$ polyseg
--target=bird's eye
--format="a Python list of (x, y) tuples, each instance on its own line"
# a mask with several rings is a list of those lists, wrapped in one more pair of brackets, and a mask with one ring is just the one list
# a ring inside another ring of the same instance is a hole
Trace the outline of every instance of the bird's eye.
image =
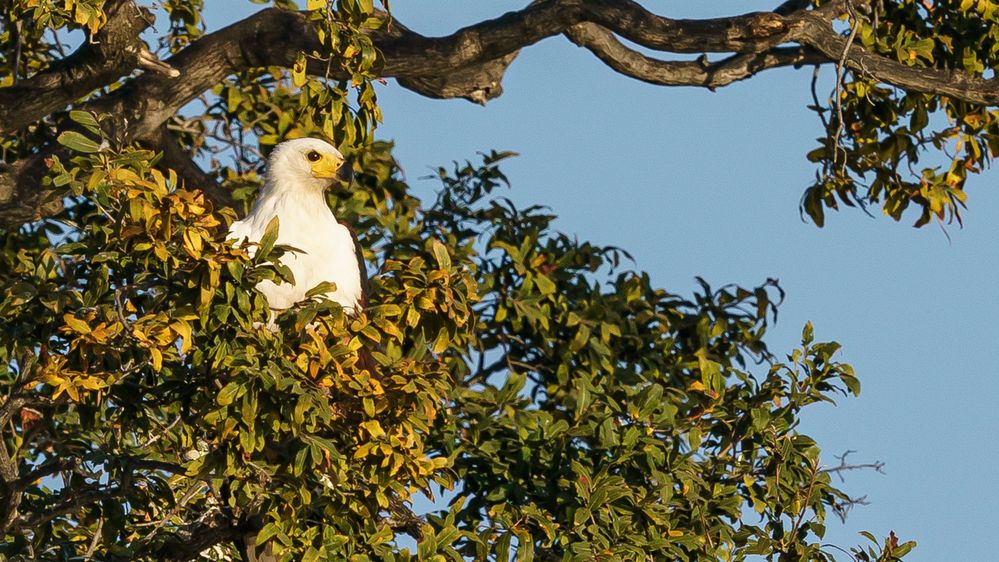
[(306, 158), (311, 162), (316, 162), (320, 160), (321, 156), (319, 152), (312, 150), (314, 151), (310, 151), (306, 154)]

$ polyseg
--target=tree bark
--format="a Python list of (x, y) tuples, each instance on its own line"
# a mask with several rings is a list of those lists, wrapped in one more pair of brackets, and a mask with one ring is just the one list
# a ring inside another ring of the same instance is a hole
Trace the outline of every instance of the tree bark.
[[(676, 19), (654, 14), (632, 0), (536, 0), (523, 9), (468, 26), (444, 37), (426, 37), (395, 21), (368, 34), (384, 57), (382, 76), (396, 78), (402, 86), (431, 98), (462, 98), (482, 104), (502, 94), (502, 77), (520, 50), (546, 38), (563, 35), (624, 75), (656, 85), (717, 88), (776, 67), (843, 63), (848, 68), (884, 83), (911, 90), (984, 105), (999, 105), (999, 78), (987, 79), (958, 71), (910, 67), (847, 42), (831, 23), (848, 9), (848, 0), (836, 0), (811, 11), (804, 0), (788, 0), (771, 11), (700, 20)], [(149, 23), (149, 13), (130, 0), (111, 1), (108, 22), (92, 41), (50, 68), (0, 91), (0, 134), (8, 135), (76, 102), (93, 90), (112, 84), (140, 69), (145, 71), (129, 78), (116, 90), (75, 107), (109, 115), (107, 130), (120, 143), (140, 142), (165, 154), (164, 163), (175, 169), (188, 184), (203, 187), (218, 205), (230, 202), (211, 177), (171, 144), (175, 142), (162, 125), (185, 105), (234, 73), (261, 66), (292, 66), (298, 53), (322, 49), (317, 32), (305, 13), (271, 8), (200, 38), (164, 62), (154, 60), (137, 36)], [(44, 155), (38, 154), (13, 163), (0, 172), (0, 228), (10, 228), (55, 213), (61, 208), (61, 198), (41, 188), (41, 179), (46, 170)], [(617, 36), (661, 53), (703, 53), (698, 61), (659, 60), (624, 45)], [(324, 76), (329, 70), (322, 61), (310, 61), (307, 72)], [(724, 55), (711, 62), (705, 53)], [(59, 154), (59, 147), (50, 147), (48, 152)]]

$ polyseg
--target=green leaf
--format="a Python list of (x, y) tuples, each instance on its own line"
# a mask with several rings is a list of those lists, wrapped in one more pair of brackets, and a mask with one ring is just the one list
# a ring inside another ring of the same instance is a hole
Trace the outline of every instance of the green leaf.
[(440, 268), (448, 270), (451, 268), (451, 260), (447, 248), (443, 243), (436, 239), (432, 241), (433, 254)]
[(274, 522), (268, 522), (257, 534), (255, 542), (258, 546), (263, 544), (282, 530), (280, 526)]
[(808, 320), (803, 328), (801, 337), (803, 345), (807, 345), (811, 344), (814, 340), (814, 329), (812, 323)]
[(71, 314), (65, 314), (63, 317), (65, 324), (75, 332), (82, 334), (87, 334), (91, 333), (91, 327), (86, 321), (77, 318)]
[(296, 454), (292, 466), (294, 475), (299, 475), (303, 474), (306, 462), (309, 456), (309, 448), (303, 446)]
[(904, 556), (913, 550), (917, 545), (916, 541), (907, 541), (894, 549), (892, 553), (895, 557), (900, 558)]
[(532, 562), (534, 559), (534, 539), (527, 531), (520, 530), (515, 531), (518, 541), (516, 556), (516, 562)]
[(277, 240), (280, 224), (279, 218), (275, 215), (267, 224), (258, 244), (258, 248), (255, 257), (257, 259), (266, 259), (272, 250)]
[(509, 560), (509, 552), (511, 543), (513, 536), (511, 532), (504, 532), (495, 543), (494, 553), (496, 554), (496, 559), (505, 561)]
[(360, 424), (370, 435), (371, 438), (376, 439), (384, 436), (386, 434), (377, 420), (369, 420)]
[(556, 290), (556, 284), (547, 276), (538, 272), (534, 277), (535, 284), (541, 293), (546, 296), (553, 294)]
[(432, 347), (433, 353), (438, 354), (443, 353), (450, 345), (451, 339), (446, 328), (441, 328), (439, 331)]
[(100, 129), (99, 124), (92, 113), (86, 111), (72, 110), (69, 114), (70, 119), (86, 128), (90, 132), (95, 135), (100, 135)]
[(575, 410), (577, 418), (583, 414), (589, 406), (591, 398), (591, 395), (589, 387), (589, 382), (582, 378), (578, 378), (575, 384), (576, 398)]
[(320, 557), (320, 551), (311, 546), (306, 550), (306, 551), (301, 558), (302, 562), (317, 562)]
[(297, 87), (300, 87), (304, 85), (307, 79), (306, 74), (306, 59), (304, 53), (299, 53), (292, 68), (292, 73), (291, 73), (293, 85)]
[(323, 281), (311, 289), (306, 292), (305, 297), (307, 298), (311, 298), (318, 295), (323, 295), (337, 291), (335, 282)]
[(219, 393), (216, 400), (219, 405), (224, 406), (231, 404), (242, 387), (234, 381), (227, 384)]
[(78, 152), (89, 153), (94, 153), (100, 151), (100, 145), (94, 141), (75, 131), (66, 131), (57, 136), (57, 141), (61, 144), (69, 148)]
[(250, 427), (252, 427), (257, 413), (258, 404), (257, 399), (257, 393), (251, 390), (251, 391), (244, 394), (240, 412), (244, 422)]

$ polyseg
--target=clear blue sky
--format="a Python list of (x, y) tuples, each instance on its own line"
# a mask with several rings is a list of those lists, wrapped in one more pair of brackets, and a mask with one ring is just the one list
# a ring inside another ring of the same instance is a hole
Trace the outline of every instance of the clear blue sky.
[[(377, 90), (385, 119), (378, 136), (396, 141), (396, 152), (418, 194), (429, 196), (438, 183), (419, 179), (435, 166), (477, 157), (475, 152), (506, 148), (522, 155), (505, 166), (516, 202), (548, 204), (560, 217), (557, 228), (586, 239), (627, 248), (657, 284), (675, 293), (690, 293), (699, 274), (716, 286), (726, 283), (753, 285), (776, 276), (789, 294), (769, 343), (775, 352), (791, 351), (806, 320), (814, 323), (818, 338), (838, 340), (845, 347), (840, 359), (853, 364), (864, 386), (861, 397), (807, 411), (802, 430), (818, 439), (831, 466), (834, 455), (853, 448), (855, 461), (884, 460), (887, 474), (851, 474), (844, 488), (853, 495), (867, 495), (871, 505), (855, 509), (844, 526), (831, 519), (826, 541), (844, 546), (860, 543), (859, 529), (920, 542), (910, 561), (993, 560), (993, 506), (999, 505), (994, 437), (999, 431), (996, 320), (999, 316), (997, 248), (999, 237), (999, 194), (994, 173), (972, 179), (964, 228), (929, 226), (919, 230), (883, 217), (871, 218), (856, 209), (830, 215), (824, 230), (799, 220), (798, 200), (815, 173), (804, 157), (822, 131), (816, 117), (808, 111), (810, 69), (773, 71), (714, 93), (697, 89), (664, 89), (616, 75), (588, 53), (556, 37), (524, 50), (505, 76), (503, 96), (483, 108), (466, 102), (429, 100), (391, 83)], [(527, 1), (397, 0), (391, 4), (396, 17), (418, 32), (433, 36), (526, 5)], [(648, 1), (648, 8), (673, 17), (708, 17), (774, 7), (779, 1)], [(209, 1), (208, 26), (213, 29), (260, 7)]]

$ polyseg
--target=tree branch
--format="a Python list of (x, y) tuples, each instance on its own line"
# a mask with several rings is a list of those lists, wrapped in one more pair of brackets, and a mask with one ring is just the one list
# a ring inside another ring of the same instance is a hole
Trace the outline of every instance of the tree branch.
[(847, 457), (857, 451), (851, 450), (847, 450), (842, 454), (833, 456), (839, 461), (838, 465), (828, 468), (824, 468), (822, 471), (828, 474), (834, 474), (839, 477), (841, 482), (845, 481), (843, 473), (851, 471), (862, 470), (873, 470), (881, 474), (885, 474), (884, 469), (886, 465), (883, 461), (876, 461), (868, 463), (847, 463)]
[(421, 541), (424, 535), (422, 527), (427, 523), (423, 518), (417, 515), (401, 500), (397, 497), (391, 497), (389, 501), (389, 510), (390, 516), (386, 519), (386, 523), (394, 530), (404, 532), (417, 541)]
[(66, 470), (70, 470), (79, 465), (79, 459), (73, 458), (55, 458), (47, 461), (28, 473), (10, 482), (6, 483), (8, 493), (12, 491), (17, 492), (21, 492), (36, 481), (44, 477)]
[[(674, 19), (654, 14), (632, 0), (537, 0), (523, 9), (471, 25), (444, 37), (424, 37), (396, 21), (367, 32), (383, 55), (382, 77), (396, 77), (401, 85), (431, 98), (464, 98), (481, 104), (501, 94), (503, 74), (521, 49), (546, 38), (563, 34), (592, 52), (615, 71), (656, 85), (687, 85), (714, 88), (742, 80), (768, 68), (837, 62), (845, 51), (844, 65), (853, 71), (902, 88), (988, 105), (999, 104), (999, 78), (985, 79), (957, 71), (911, 67), (855, 46), (845, 50), (846, 39), (831, 26), (845, 6), (842, 0), (809, 11), (807, 0), (786, 0), (773, 11), (700, 20)], [(175, 169), (188, 185), (201, 187), (217, 205), (231, 203), (210, 175), (199, 169), (162, 127), (182, 107), (230, 75), (261, 66), (291, 66), (299, 52), (323, 51), (316, 29), (305, 13), (270, 8), (203, 37), (162, 63), (148, 57), (137, 35), (149, 22), (132, 0), (111, 1), (109, 23), (97, 34), (105, 40), (87, 45), (47, 70), (0, 90), (0, 133), (14, 131), (139, 67), (153, 70), (129, 78), (121, 88), (77, 107), (109, 115), (105, 129), (120, 143), (141, 142), (164, 153), (164, 164)], [(45, 172), (44, 155), (36, 154), (18, 161), (0, 175), (0, 226), (9, 228), (57, 212), (61, 207), (61, 197), (52, 197), (38, 186)], [(673, 53), (730, 53), (720, 61), (664, 61), (644, 55), (622, 44), (615, 35), (649, 49)], [(307, 71), (322, 76), (331, 70), (325, 60), (310, 60)], [(333, 67), (334, 78), (343, 70)]]
[(609, 31), (597, 25), (586, 23), (571, 27), (565, 32), (572, 42), (587, 49), (616, 72), (651, 84), (667, 86), (699, 86), (711, 89), (724, 86), (736, 81), (747, 79), (764, 70), (784, 66), (800, 66), (806, 64), (821, 64), (829, 61), (824, 57), (797, 47), (775, 48), (765, 52), (733, 55), (714, 63), (708, 62), (706, 56), (696, 61), (665, 61), (649, 57), (625, 46)]
[[(0, 440), (0, 532), (6, 533), (14, 523), (18, 516), (18, 511), (26, 484), (18, 477), (18, 459), (16, 453), (12, 456), (8, 451), (6, 443)], [(25, 395), (13, 395), (7, 397), (6, 401), (0, 406), (0, 426), (6, 426), (16, 411), (20, 411), (24, 407), (39, 402)], [(45, 475), (40, 471), (47, 465), (43, 465), (33, 472)]]
[(787, 0), (773, 10), (775, 14), (786, 15), (798, 11), (806, 9), (811, 5), (813, 0)]
[(856, 44), (847, 49), (847, 39), (832, 28), (830, 11), (813, 11), (802, 14), (792, 35), (796, 41), (813, 48), (832, 61), (837, 61), (846, 53), (843, 60), (846, 67), (861, 75), (898, 87), (934, 95), (944, 95), (967, 102), (984, 105), (999, 105), (999, 78), (984, 79), (961, 71), (907, 66), (889, 58), (867, 51), (861, 46)]
[(114, 0), (104, 3), (108, 22), (72, 54), (65, 58), (54, 62), (48, 69), (0, 90), (0, 135), (6, 135), (67, 106), (96, 89), (109, 84), (132, 71), (138, 65), (141, 52), (147, 52), (139, 34), (156, 20), (148, 9), (139, 7), (131, 0)]
[[(385, 57), (382, 76), (400, 78), (402, 83), (426, 95), (440, 97), (463, 97), (480, 103), (501, 93), (498, 79), (518, 50), (545, 38), (558, 35), (577, 23), (591, 21), (647, 47), (674, 52), (759, 52), (784, 41), (789, 25), (775, 13), (759, 13), (705, 20), (676, 20), (655, 15), (630, 0), (541, 0), (521, 10), (463, 28), (446, 37), (427, 38), (396, 23), (370, 33), (373, 41)], [(135, 78), (114, 93), (83, 108), (121, 117), (115, 128), (124, 128), (124, 140), (144, 140), (184, 105), (231, 74), (251, 68), (266, 66), (290, 66), (299, 52), (322, 50), (315, 28), (304, 13), (268, 8), (235, 24), (207, 35), (165, 62), (178, 71), (180, 78), (148, 73)], [(323, 75), (328, 71), (325, 61), (310, 61), (308, 72)]]
[(0, 227), (16, 227), (24, 223), (52, 215), (60, 211), (63, 207), (61, 197), (52, 197), (52, 191), (41, 187), (41, 180), (48, 168), (45, 164), (45, 157), (40, 154), (34, 154), (6, 166), (0, 163)]
[(29, 518), (23, 518), (19, 521), (17, 526), (23, 529), (35, 529), (39, 526), (60, 516), (76, 512), (86, 506), (91, 506), (106, 500), (120, 498), (126, 491), (122, 485), (103, 489), (91, 490), (77, 494), (70, 493), (68, 498), (46, 511), (36, 512), (34, 516)]
[(164, 562), (186, 562), (198, 559), (201, 552), (216, 545), (241, 540), (247, 531), (218, 514), (206, 521), (188, 525), (174, 532), (156, 551), (151, 553)]

